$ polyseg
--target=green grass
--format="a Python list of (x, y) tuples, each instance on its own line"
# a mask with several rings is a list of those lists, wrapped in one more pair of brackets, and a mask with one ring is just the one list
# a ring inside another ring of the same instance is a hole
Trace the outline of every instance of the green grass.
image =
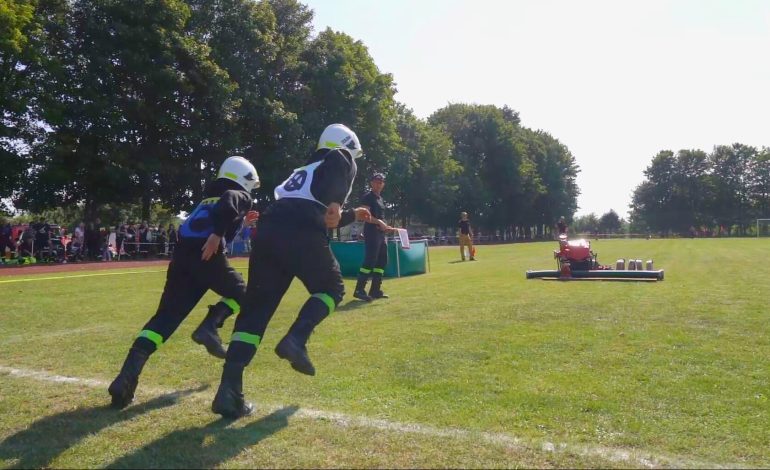
[[(105, 408), (109, 399), (103, 387), (57, 383), (0, 373), (0, 467), (639, 467), (644, 457), (661, 466), (770, 466), (770, 336), (768, 240), (613, 240), (592, 242), (601, 263), (614, 264), (615, 258), (651, 258), (667, 272), (663, 282), (568, 282), (525, 280), (525, 269), (552, 269), (554, 242), (478, 247), (478, 262), (459, 263), (458, 248), (431, 249), (431, 273), (384, 282), (391, 299), (364, 304), (348, 299), (319, 327), (308, 345), (319, 374), (312, 378), (299, 375), (271, 352), (307, 297), (300, 283), (294, 283), (281, 305), (245, 378), (245, 393), (258, 407), (254, 416), (230, 424), (208, 411), (222, 367), (188, 337), (215, 298), (211, 293), (148, 364), (140, 381), (136, 403), (120, 413)], [(116, 373), (135, 334), (157, 307), (165, 273), (148, 272), (144, 274), (7, 283), (0, 277), (0, 295), (5, 305), (0, 314), (0, 366), (110, 382)], [(377, 427), (363, 418), (421, 426), (417, 432)], [(625, 462), (611, 456), (628, 451), (634, 458)], [(335, 420), (329, 413), (344, 413), (350, 420)], [(314, 418), (307, 410), (326, 412)], [(349, 295), (354, 281), (346, 280)]]

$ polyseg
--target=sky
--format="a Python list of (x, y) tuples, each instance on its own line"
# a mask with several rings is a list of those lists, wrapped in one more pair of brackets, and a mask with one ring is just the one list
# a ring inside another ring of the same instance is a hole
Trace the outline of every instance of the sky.
[(329, 27), (363, 41), (381, 72), (392, 74), (398, 90), (396, 98), (423, 119), (450, 103), (504, 104), (519, 112), (523, 127), (547, 131), (569, 148), (581, 170), (577, 180), (580, 190), (578, 215), (603, 214), (611, 210), (626, 218), (633, 191), (644, 179), (644, 170), (660, 150), (698, 149), (710, 152), (714, 146), (736, 143), (770, 148), (770, 0), (578, 0), (300, 0), (315, 11), (314, 26), (316, 33)]

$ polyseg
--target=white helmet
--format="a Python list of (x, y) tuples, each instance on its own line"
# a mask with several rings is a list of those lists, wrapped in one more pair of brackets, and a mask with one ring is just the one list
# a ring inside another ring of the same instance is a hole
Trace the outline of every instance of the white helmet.
[(239, 156), (233, 156), (226, 159), (221, 166), (218, 173), (217, 178), (229, 179), (235, 182), (248, 192), (260, 187), (259, 177), (255, 168), (247, 159)]
[(317, 149), (328, 148), (328, 149), (339, 148), (345, 148), (350, 151), (351, 155), (355, 158), (361, 157), (363, 153), (360, 142), (354, 132), (344, 125), (340, 124), (333, 124), (326, 127), (319, 140)]

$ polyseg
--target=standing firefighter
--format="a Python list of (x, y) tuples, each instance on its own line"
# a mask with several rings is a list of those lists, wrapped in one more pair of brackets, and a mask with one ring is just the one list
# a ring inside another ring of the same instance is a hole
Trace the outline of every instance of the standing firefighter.
[(558, 231), (558, 235), (565, 235), (566, 237), (568, 230), (568, 226), (567, 224), (564, 216), (561, 216), (558, 221), (556, 225), (557, 231)]
[(249, 265), (249, 280), (246, 297), (241, 312), (236, 321), (224, 366), (221, 383), (212, 404), (212, 412), (234, 419), (249, 414), (254, 407), (245, 401), (242, 391), (243, 370), (253, 358), (269, 323), (282, 298), (296, 276), (302, 281), (311, 296), (302, 307), (296, 320), (274, 350), (278, 356), (289, 361), (294, 369), (304, 374), (315, 375), (315, 369), (307, 353), (306, 344), (314, 328), (333, 311), (343, 298), (344, 286), (339, 266), (329, 246), (326, 230), (351, 223), (354, 219), (365, 220), (369, 217), (369, 211), (363, 208), (342, 211), (356, 175), (357, 167), (354, 159), (361, 156), (362, 150), (356, 134), (342, 124), (334, 124), (327, 127), (322, 134), (316, 150), (304, 166), (295, 170), (274, 192), (276, 201), (260, 216), (260, 226), (252, 243)]
[(217, 332), (227, 317), (238, 312), (246, 291), (246, 285), (241, 275), (230, 266), (223, 250), (226, 240), (231, 239), (244, 221), (253, 222), (259, 215), (252, 209), (251, 191), (259, 187), (259, 180), (256, 169), (249, 161), (241, 157), (230, 157), (221, 166), (217, 179), (208, 186), (205, 199), (193, 211), (179, 230), (179, 240), (168, 268), (166, 282), (157, 312), (146, 324), (131, 347), (119, 374), (109, 387), (113, 408), (124, 408), (132, 401), (140, 374), (147, 360), (174, 332), (209, 289), (222, 296), (220, 302), (210, 307), (207, 316), (193, 334), (193, 340), (205, 346), (209, 353), (223, 359), (226, 353)]
[[(364, 225), (365, 256), (362, 266), (359, 271), (357, 283), (353, 296), (356, 298), (370, 302), (375, 299), (388, 298), (381, 288), (384, 271), (388, 261), (387, 246), (385, 233), (396, 230), (383, 222), (385, 205), (381, 193), (385, 184), (385, 176), (381, 173), (374, 173), (370, 180), (371, 191), (362, 198), (362, 205), (368, 208), (371, 213), (371, 220)], [(366, 284), (371, 276), (372, 284), (368, 294), (366, 290)]]
[(461, 219), (458, 221), (459, 235), (459, 243), (462, 262), (466, 260), (465, 248), (468, 247), (468, 254), (471, 261), (475, 261), (475, 251), (472, 240), (473, 234), (467, 212), (460, 212)]

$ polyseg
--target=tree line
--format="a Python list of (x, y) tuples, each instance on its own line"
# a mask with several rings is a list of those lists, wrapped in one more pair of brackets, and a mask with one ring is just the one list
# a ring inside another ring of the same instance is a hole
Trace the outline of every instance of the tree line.
[[(158, 204), (170, 212), (189, 211), (201, 198), (204, 186), (228, 155), (243, 155), (256, 165), (263, 183), (257, 198), (262, 207), (272, 202), (272, 189), (305, 160), (326, 124), (341, 122), (356, 130), (366, 154), (358, 163), (361, 176), (380, 170), (388, 174), (386, 197), (393, 219), (402, 225), (418, 222), (434, 227), (454, 227), (460, 211), (470, 212), (476, 227), (533, 236), (545, 234), (560, 215), (572, 216), (577, 208), (577, 163), (567, 147), (548, 133), (522, 127), (518, 113), (507, 106), (450, 104), (423, 120), (394, 98), (397, 89), (392, 76), (379, 70), (363, 43), (330, 28), (312, 35), (312, 10), (295, 0), (9, 0), (0, 9), (0, 198), (11, 201), (16, 210), (35, 213), (62, 207), (78, 207), (86, 221), (126, 205), (138, 206), (140, 219), (148, 219)], [(367, 177), (358, 177), (353, 195), (363, 193)]]
[(770, 218), (770, 148), (760, 148), (736, 143), (732, 145), (718, 145), (709, 153), (699, 150), (660, 151), (644, 172), (645, 180), (633, 191), (631, 209), (631, 230), (655, 232), (661, 234), (676, 234), (689, 235), (693, 230), (700, 231), (705, 227), (708, 231), (721, 233), (726, 229), (730, 235), (745, 235), (753, 232), (757, 218)]

